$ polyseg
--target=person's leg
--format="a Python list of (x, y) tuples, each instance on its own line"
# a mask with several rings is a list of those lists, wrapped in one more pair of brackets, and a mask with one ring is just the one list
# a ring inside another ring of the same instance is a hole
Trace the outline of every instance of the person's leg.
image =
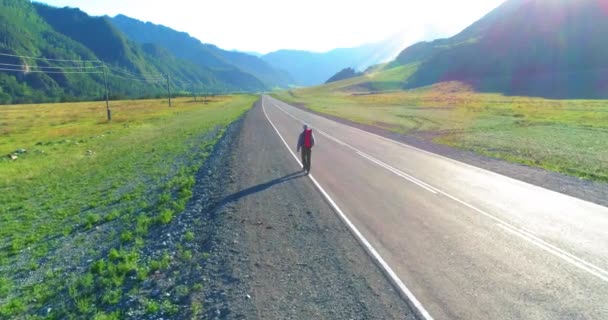
[(301, 154), (302, 166), (303, 166), (302, 170), (306, 170), (306, 148), (302, 148), (301, 150)]
[(308, 150), (308, 160), (307, 158), (308, 167), (307, 171), (311, 171), (312, 154), (312, 150), (310, 147)]
[(310, 171), (311, 150), (310, 148), (304, 148), (304, 167), (306, 171)]

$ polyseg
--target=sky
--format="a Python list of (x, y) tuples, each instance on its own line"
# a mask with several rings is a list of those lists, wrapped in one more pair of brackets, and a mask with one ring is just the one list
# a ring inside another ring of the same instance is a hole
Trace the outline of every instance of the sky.
[(140, 0), (36, 0), (54, 6), (77, 7), (91, 15), (113, 15), (122, 14), (141, 20), (161, 24), (180, 31), (184, 31), (204, 42), (214, 44), (224, 49), (249, 52), (266, 53), (280, 49), (296, 49), (320, 52), (378, 42), (391, 38), (403, 43), (403, 48), (419, 41), (448, 37), (456, 34), (501, 4), (504, 0), (365, 0), (207, 0), (178, 0), (162, 1)]

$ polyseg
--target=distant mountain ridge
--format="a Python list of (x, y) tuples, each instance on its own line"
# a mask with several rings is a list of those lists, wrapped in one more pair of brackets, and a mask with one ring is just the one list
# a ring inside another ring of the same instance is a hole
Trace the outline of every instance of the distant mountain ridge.
[(177, 31), (168, 27), (138, 20), (124, 15), (118, 15), (111, 19), (112, 23), (132, 40), (138, 43), (154, 43), (163, 47), (176, 56), (202, 66), (214, 69), (231, 69), (235, 68), (252, 75), (264, 82), (266, 86), (271, 87), (277, 86), (285, 87), (293, 82), (289, 74), (282, 70), (273, 67), (258, 57), (248, 54), (236, 51), (223, 50), (212, 44), (206, 44), (184, 32)]
[(608, 2), (596, 0), (509, 0), (452, 38), (419, 43), (407, 48), (400, 53), (395, 62), (403, 65), (421, 61), (420, 67), (407, 81), (405, 88), (413, 88), (446, 81), (461, 81), (472, 85), (476, 90), (517, 95), (526, 95), (553, 98), (608, 98)]
[(386, 41), (380, 43), (368, 44), (352, 48), (341, 48), (322, 53), (311, 52), (300, 50), (280, 50), (263, 55), (261, 58), (273, 66), (287, 71), (293, 78), (296, 84), (302, 86), (309, 86), (321, 84), (341, 70), (349, 67), (359, 71), (364, 70), (370, 66), (393, 59), (398, 51), (401, 50), (401, 43), (392, 41)]

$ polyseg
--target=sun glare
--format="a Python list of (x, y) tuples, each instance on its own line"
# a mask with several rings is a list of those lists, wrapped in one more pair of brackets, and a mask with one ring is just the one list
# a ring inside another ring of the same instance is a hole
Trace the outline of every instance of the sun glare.
[(378, 0), (370, 2), (337, 0), (333, 1), (317, 0), (285, 2), (280, 0), (195, 2), (190, 0), (173, 0), (169, 7), (163, 2), (144, 2), (140, 0), (117, 0), (95, 1), (67, 0), (43, 0), (43, 2), (56, 6), (67, 6), (78, 7), (91, 15), (111, 15), (122, 14), (141, 20), (165, 25), (177, 30), (184, 31), (206, 43), (212, 43), (222, 48), (265, 53), (280, 49), (297, 49), (320, 52), (342, 47), (354, 47), (362, 44), (382, 41), (401, 30), (405, 31), (401, 47), (420, 41), (452, 36), (500, 4), (504, 0), (464, 0), (460, 1), (428, 0), (422, 1)]

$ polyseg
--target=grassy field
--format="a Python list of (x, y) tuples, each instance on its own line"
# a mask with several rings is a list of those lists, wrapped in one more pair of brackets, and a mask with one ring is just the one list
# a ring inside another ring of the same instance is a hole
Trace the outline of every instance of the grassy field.
[(421, 138), (494, 157), (598, 181), (608, 181), (608, 101), (598, 100), (551, 100), (529, 97), (514, 97), (497, 94), (477, 93), (462, 83), (443, 83), (428, 87), (412, 90), (394, 90), (410, 76), (415, 69), (415, 64), (385, 70), (379, 69), (361, 77), (341, 81), (322, 86), (277, 92), (273, 95), (287, 102), (303, 104), (313, 110), (401, 133), (414, 135)]
[[(22, 317), (27, 318), (120, 318), (121, 312), (105, 314), (104, 310), (117, 303), (126, 292), (123, 286), (129, 274), (141, 281), (145, 280), (150, 272), (163, 267), (167, 263), (165, 258), (154, 261), (139, 256), (153, 226), (167, 224), (182, 211), (190, 198), (195, 174), (228, 124), (240, 117), (255, 102), (256, 96), (237, 95), (212, 98), (207, 105), (188, 98), (175, 99), (171, 109), (165, 100), (112, 101), (113, 119), (109, 124), (105, 119), (105, 104), (101, 102), (4, 106), (0, 107), (0, 268), (0, 318)], [(155, 302), (150, 313), (174, 310), (174, 306)], [(12, 161), (7, 154), (15, 154), (18, 158)], [(70, 297), (64, 302), (57, 303), (64, 296)]]

